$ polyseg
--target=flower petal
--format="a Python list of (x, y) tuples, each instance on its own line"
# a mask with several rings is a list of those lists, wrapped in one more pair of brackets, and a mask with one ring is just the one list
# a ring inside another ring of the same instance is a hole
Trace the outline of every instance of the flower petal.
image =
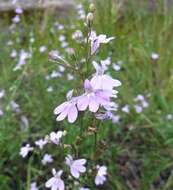
[(76, 171), (76, 168), (71, 167), (70, 170), (73, 177), (78, 178), (79, 178), (80, 174), (79, 173), (77, 169)]
[(49, 179), (45, 184), (45, 185), (48, 189), (50, 187), (55, 183), (56, 179), (57, 178), (53, 177)]
[(59, 115), (56, 119), (57, 121), (61, 121), (66, 118), (66, 117), (68, 113), (69, 107), (66, 107)]
[(61, 104), (54, 109), (54, 114), (57, 115), (63, 111), (68, 104), (66, 103), (68, 102), (65, 102)]
[(60, 190), (64, 190), (65, 188), (64, 181), (60, 179), (58, 181), (58, 189)]
[(97, 112), (99, 108), (99, 103), (97, 101), (96, 97), (91, 96), (89, 100), (89, 110), (92, 112)]
[(76, 120), (78, 115), (78, 111), (76, 107), (76, 105), (71, 105), (68, 111), (68, 121), (71, 123), (75, 122), (75, 120)]
[(83, 111), (87, 109), (89, 102), (89, 100), (87, 96), (85, 95), (80, 97), (79, 98), (77, 102), (77, 106), (79, 110), (79, 111)]

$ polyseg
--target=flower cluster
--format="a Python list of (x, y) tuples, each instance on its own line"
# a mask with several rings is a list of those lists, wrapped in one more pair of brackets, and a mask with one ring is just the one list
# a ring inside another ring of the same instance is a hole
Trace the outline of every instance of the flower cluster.
[(83, 94), (79, 96), (73, 97), (73, 90), (69, 91), (67, 94), (67, 101), (66, 101), (55, 108), (54, 113), (56, 115), (58, 115), (56, 119), (57, 121), (61, 121), (67, 117), (69, 122), (72, 123), (76, 121), (78, 115), (78, 111), (85, 111), (88, 107), (90, 112), (94, 112), (94, 113), (98, 111), (100, 107), (104, 107), (105, 109), (110, 108), (113, 104), (111, 97), (112, 98), (116, 98), (117, 96), (118, 91), (114, 90), (114, 87), (117, 87), (121, 85), (121, 81), (114, 79), (110, 76), (106, 74), (104, 74), (105, 69), (105, 65), (100, 65), (95, 62), (93, 64), (95, 68), (96, 72), (91, 79), (91, 80), (86, 79), (84, 82), (84, 92)]

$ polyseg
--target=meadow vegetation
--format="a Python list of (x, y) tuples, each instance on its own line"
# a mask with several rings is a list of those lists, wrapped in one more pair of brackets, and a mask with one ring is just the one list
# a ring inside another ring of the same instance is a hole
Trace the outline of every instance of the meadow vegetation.
[[(44, 11), (20, 12), (8, 14), (4, 13), (0, 19), (0, 190), (27, 190), (46, 189), (45, 184), (52, 176), (51, 172), (52, 168), (65, 171), (61, 176), (67, 189), (72, 190), (84, 189), (123, 190), (173, 190), (173, 54), (173, 11), (166, 11), (161, 1), (157, 1), (157, 7), (153, 10), (146, 7), (131, 3), (124, 5), (112, 0), (94, 0), (94, 7), (92, 11), (88, 1), (82, 1), (76, 2), (75, 9), (62, 16), (51, 10)], [(121, 86), (115, 88), (118, 92), (117, 97), (114, 101), (116, 107), (109, 117), (103, 118), (104, 110), (98, 111), (96, 115), (90, 110), (80, 111), (75, 122), (71, 123), (66, 119), (57, 122), (53, 111), (57, 106), (66, 101), (66, 93), (73, 89), (75, 96), (83, 94), (83, 84), (86, 78), (90, 79), (95, 72), (93, 61), (107, 66), (106, 73), (121, 82)], [(104, 34), (108, 37), (116, 37), (106, 44), (101, 44), (97, 52), (93, 56), (88, 57), (90, 41), (85, 39), (90, 32), (91, 27), (98, 34)], [(75, 159), (86, 159), (86, 173), (82, 172), (81, 178), (76, 178), (68, 172), (70, 165), (67, 164), (70, 160), (69, 153)], [(97, 165), (106, 166), (106, 179), (103, 185), (97, 185), (94, 181), (98, 169)], [(27, 143), (34, 148), (24, 158), (19, 153)], [(51, 139), (49, 133), (62, 131), (60, 143)], [(42, 149), (34, 143), (40, 139), (52, 141)], [(94, 12), (89, 28), (86, 17), (90, 11)], [(46, 153), (52, 156), (52, 161), (44, 163), (43, 158)], [(36, 181), (37, 188), (33, 188)], [(66, 156), (66, 164), (64, 161)]]

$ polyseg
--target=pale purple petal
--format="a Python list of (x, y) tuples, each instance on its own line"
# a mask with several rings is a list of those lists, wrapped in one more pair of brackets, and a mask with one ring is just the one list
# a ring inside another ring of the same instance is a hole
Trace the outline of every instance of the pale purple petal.
[(95, 39), (91, 44), (91, 55), (93, 55), (95, 53), (97, 53), (95, 52), (99, 49), (100, 45), (100, 44), (98, 40), (99, 39)]
[(77, 106), (72, 104), (69, 109), (68, 112), (68, 121), (71, 123), (75, 122), (76, 118), (77, 120), (78, 112), (76, 107)]
[(84, 165), (86, 163), (86, 159), (80, 159), (73, 161), (78, 165)]
[(64, 190), (65, 188), (65, 186), (63, 180), (59, 179), (58, 182), (58, 189), (60, 190)]
[(95, 96), (93, 97), (92, 95), (89, 99), (89, 110), (92, 112), (97, 112), (99, 108), (99, 102), (98, 104), (97, 100)]
[(79, 178), (80, 175), (77, 169), (72, 167), (71, 166), (70, 170), (73, 177), (78, 178)]
[(48, 188), (52, 186), (56, 181), (56, 179), (57, 178), (53, 177), (49, 179), (45, 184), (46, 187)]
[(57, 115), (63, 111), (66, 107), (68, 104), (69, 103), (65, 102), (59, 105), (59, 106), (55, 108), (54, 113), (56, 115)]
[(51, 187), (51, 190), (58, 190), (59, 188), (58, 187), (58, 183), (57, 178), (55, 182)]
[(99, 43), (105, 43), (106, 37), (106, 35), (102, 34), (98, 36), (98, 39)]
[(69, 107), (66, 107), (60, 114), (56, 119), (57, 121), (61, 121), (65, 118), (66, 118), (67, 115), (69, 110)]
[(92, 90), (92, 87), (89, 80), (87, 78), (84, 82), (84, 87), (85, 91)]
[(87, 109), (89, 102), (88, 96), (86, 95), (79, 97), (78, 101), (77, 102), (77, 106), (79, 110), (79, 111), (83, 111)]

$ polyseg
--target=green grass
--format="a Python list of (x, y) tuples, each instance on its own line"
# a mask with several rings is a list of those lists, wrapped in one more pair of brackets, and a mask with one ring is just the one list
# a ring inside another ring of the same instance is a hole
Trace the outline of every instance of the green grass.
[[(173, 161), (173, 121), (166, 120), (166, 115), (173, 112), (173, 38), (172, 34), (173, 26), (173, 16), (172, 12), (165, 14), (161, 2), (155, 11), (151, 12), (144, 8), (133, 5), (129, 5), (125, 8), (118, 6), (110, 0), (106, 1), (95, 0), (96, 10), (93, 28), (99, 33), (104, 33), (110, 36), (116, 36), (116, 39), (110, 45), (103, 45), (95, 60), (105, 59), (108, 55), (108, 51), (112, 53), (112, 62), (123, 61), (122, 71), (117, 72), (112, 69), (110, 71), (112, 75), (122, 81), (122, 85), (119, 89), (119, 94), (117, 100), (120, 106), (129, 104), (132, 108), (129, 114), (122, 113), (119, 109), (118, 113), (122, 116), (119, 124), (113, 124), (110, 122), (102, 122), (99, 124), (98, 143), (98, 152), (95, 159), (100, 163), (105, 163), (109, 169), (109, 175), (107, 184), (99, 189), (110, 190), (148, 190), (150, 189), (169, 190), (173, 189), (172, 173)], [(65, 35), (70, 46), (76, 50), (76, 58), (78, 63), (83, 57), (84, 50), (71, 39), (71, 34), (77, 29), (86, 32), (82, 21), (77, 20), (72, 11), (66, 18), (58, 17), (54, 14), (50, 12), (42, 13), (33, 12), (31, 16), (22, 16), (22, 21), (12, 33), (8, 28), (10, 18), (6, 15), (4, 18), (4, 22), (0, 23), (0, 88), (6, 89), (6, 95), (4, 99), (0, 100), (0, 106), (2, 106), (5, 113), (0, 119), (0, 189), (9, 190), (14, 189), (27, 190), (31, 181), (38, 181), (40, 189), (44, 189), (44, 184), (50, 173), (50, 168), (41, 166), (40, 161), (43, 154), (37, 153), (36, 155), (24, 160), (19, 156), (19, 152), (21, 145), (25, 142), (33, 143), (36, 139), (41, 138), (52, 131), (60, 129), (65, 129), (67, 133), (66, 143), (74, 145), (80, 155), (89, 159), (88, 155), (94, 150), (90, 145), (94, 140), (94, 136), (87, 133), (84, 136), (84, 142), (77, 138), (81, 133), (80, 126), (82, 121), (85, 125), (85, 131), (90, 124), (91, 115), (87, 112), (83, 118), (82, 116), (83, 121), (77, 120), (76, 124), (70, 125), (66, 121), (57, 123), (53, 114), (53, 109), (59, 104), (65, 100), (65, 95), (67, 91), (78, 86), (82, 82), (79, 76), (72, 81), (67, 81), (66, 74), (73, 71), (67, 70), (62, 78), (45, 80), (45, 76), (57, 68), (57, 65), (48, 60), (48, 52), (53, 49), (58, 49), (63, 56), (72, 64), (75, 65), (75, 58), (68, 55), (60, 45), (58, 38), (61, 34)], [(19, 51), (23, 49), (32, 51), (33, 56), (20, 71), (12, 72), (17, 60), (12, 60), (9, 55), (13, 48)], [(148, 99), (150, 105), (141, 114), (137, 114), (133, 108), (134, 104), (133, 98), (138, 94), (151, 95)], [(54, 146), (47, 150), (56, 157), (55, 166), (58, 167), (63, 159), (61, 152), (54, 150)], [(9, 104), (11, 100), (15, 100), (20, 106), (22, 110), (20, 114), (16, 114), (9, 109)], [(20, 128), (20, 116), (25, 115), (29, 120), (29, 128), (23, 132)], [(65, 24), (65, 29), (61, 31), (56, 30), (53, 26), (55, 21)], [(160, 56), (157, 62), (152, 61), (151, 56), (151, 52), (157, 52)], [(45, 45), (47, 49), (46, 53), (40, 55), (39, 50), (40, 45)], [(53, 93), (49, 93), (45, 90), (51, 85), (54, 89)], [(6, 45), (10, 39), (15, 43), (11, 46)], [(33, 35), (35, 42), (31, 44), (29, 39)], [(75, 29), (69, 28), (70, 24), (75, 24)], [(86, 11), (88, 12), (88, 4), (84, 2)], [(90, 184), (93, 190), (98, 188)], [(163, 184), (159, 184), (161, 176)], [(167, 178), (162, 176), (168, 174)], [(84, 178), (83, 181), (89, 180)]]

